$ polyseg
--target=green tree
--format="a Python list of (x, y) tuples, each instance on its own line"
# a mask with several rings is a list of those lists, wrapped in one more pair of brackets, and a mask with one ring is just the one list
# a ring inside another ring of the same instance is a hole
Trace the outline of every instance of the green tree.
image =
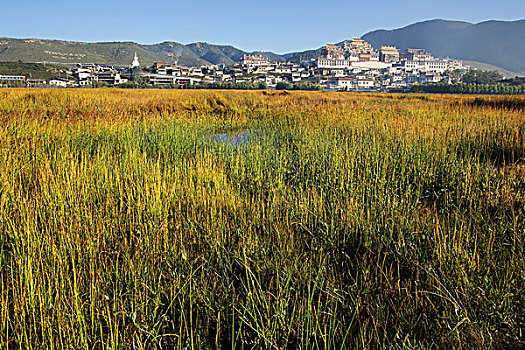
[(134, 82), (139, 80), (140, 76), (139, 77), (140, 68), (138, 67), (134, 67), (130, 69), (130, 77), (129, 81)]
[(289, 90), (293, 89), (293, 85), (290, 83), (286, 81), (281, 81), (276, 84), (276, 90)]
[(495, 71), (489, 71), (470, 69), (462, 76), (462, 81), (466, 83), (481, 84), (487, 84), (494, 83), (502, 79), (503, 77), (499, 72)]

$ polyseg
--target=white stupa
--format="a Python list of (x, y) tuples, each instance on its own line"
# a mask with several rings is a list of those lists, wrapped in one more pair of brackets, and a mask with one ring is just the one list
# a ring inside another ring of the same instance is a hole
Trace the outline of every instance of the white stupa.
[(137, 54), (135, 53), (134, 59), (131, 65), (131, 68), (139, 67), (140, 65)]

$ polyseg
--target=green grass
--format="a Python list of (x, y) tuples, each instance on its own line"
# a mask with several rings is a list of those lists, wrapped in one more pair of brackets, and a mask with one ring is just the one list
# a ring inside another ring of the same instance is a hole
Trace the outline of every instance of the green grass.
[[(525, 345), (525, 267), (523, 246), (525, 205), (525, 119), (522, 112), (488, 98), (447, 97), (348, 94), (173, 91), (97, 91), (2, 90), (0, 106), (0, 230), (0, 342), (8, 348), (186, 348), (513, 348)], [(214, 141), (214, 134), (250, 130), (249, 142), (238, 146)]]

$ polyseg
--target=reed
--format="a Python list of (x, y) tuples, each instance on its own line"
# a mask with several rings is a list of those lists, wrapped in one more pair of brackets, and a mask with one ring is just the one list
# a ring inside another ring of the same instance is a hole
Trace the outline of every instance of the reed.
[(294, 92), (73, 90), (2, 89), (0, 95), (0, 343), (7, 348), (87, 349), (214, 348), (517, 348), (525, 345), (525, 131), (524, 98)]

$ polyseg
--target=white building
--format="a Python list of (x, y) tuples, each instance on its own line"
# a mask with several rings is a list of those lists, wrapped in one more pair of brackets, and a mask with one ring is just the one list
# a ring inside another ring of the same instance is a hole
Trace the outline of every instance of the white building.
[(424, 61), (423, 64), (423, 69), (428, 72), (437, 72), (441, 73), (445, 72), (448, 68), (448, 62), (445, 60), (430, 60), (428, 61)]
[(241, 65), (247, 67), (255, 67), (263, 65), (267, 65), (269, 64), (269, 60), (261, 56), (255, 55), (243, 55), (243, 57), (241, 61)]
[(357, 85), (357, 81), (355, 79), (351, 78), (338, 78), (336, 84), (337, 88), (347, 89), (348, 90), (352, 89), (356, 89)]
[(68, 83), (67, 81), (59, 79), (54, 79), (49, 81), (49, 85), (60, 87), (67, 87)]
[(76, 77), (78, 80), (83, 81), (81, 80), (86, 80), (91, 77), (92, 72), (90, 69), (84, 68), (78, 68), (74, 71), (73, 76)]
[(357, 87), (360, 89), (371, 89), (375, 87), (375, 81), (372, 79), (358, 79), (357, 83)]
[(0, 81), (12, 81), (21, 82), (25, 82), (26, 78), (25, 76), (14, 76), (4, 75), (0, 75)]
[(407, 70), (414, 70), (422, 68), (419, 62), (420, 61), (411, 60), (403, 60), (402, 63), (404, 69)]
[(320, 68), (342, 69), (344, 69), (351, 66), (351, 61), (343, 57), (331, 58), (323, 57), (319, 57), (317, 61), (317, 67)]
[(392, 63), (388, 63), (372, 60), (368, 61), (358, 62), (352, 62), (351, 65), (352, 67), (356, 67), (370, 69), (384, 69), (392, 67)]
[(275, 87), (277, 83), (282, 81), (282, 77), (278, 76), (268, 75), (264, 76), (262, 76), (257, 78), (257, 81), (266, 83), (268, 87)]
[(168, 76), (164, 74), (159, 74), (161, 75), (153, 75), (149, 77), (150, 81), (151, 84), (156, 85), (173, 85), (177, 83), (176, 81), (176, 77), (174, 76)]
[(42, 86), (47, 84), (47, 81), (44, 79), (27, 79), (26, 83), (27, 83), (28, 86)]

